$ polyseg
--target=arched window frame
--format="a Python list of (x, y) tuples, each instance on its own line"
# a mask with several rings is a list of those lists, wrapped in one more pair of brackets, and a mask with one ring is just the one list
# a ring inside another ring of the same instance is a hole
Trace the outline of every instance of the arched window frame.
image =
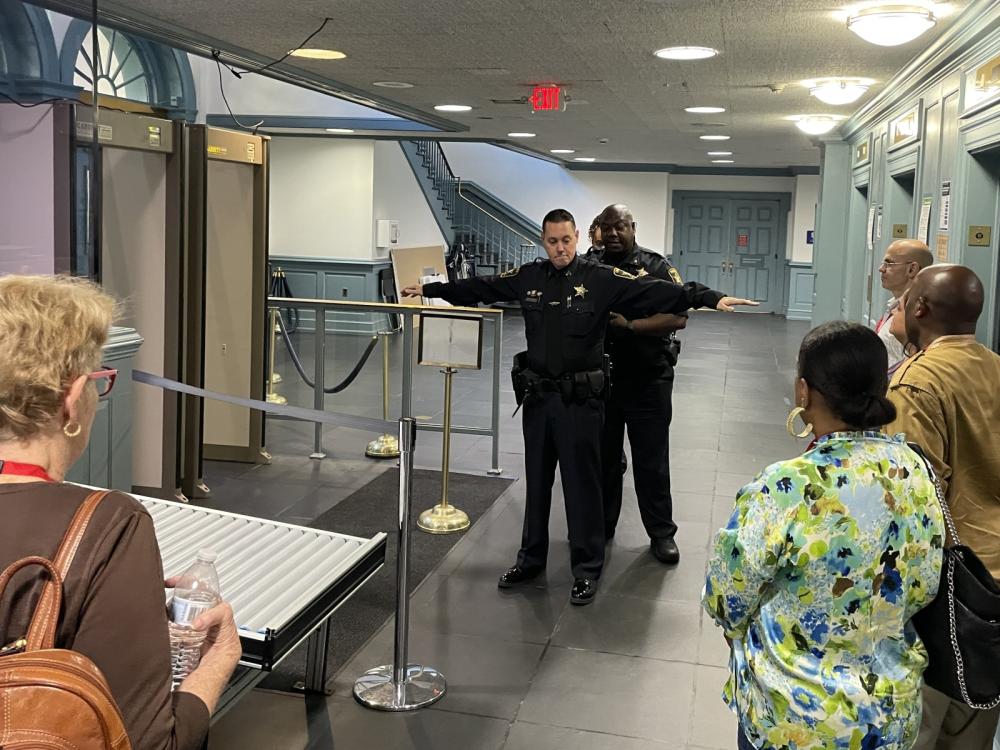
[(29, 101), (34, 99), (65, 96), (75, 97), (76, 87), (61, 84), (61, 67), (55, 44), (52, 28), (46, 12), (38, 7), (23, 3), (18, 0), (0, 0), (0, 91), (16, 99)]
[[(190, 64), (185, 53), (121, 30), (102, 26), (105, 31), (114, 36), (122, 36), (133, 46), (148, 77), (149, 87), (149, 101), (144, 103), (156, 108), (165, 110), (171, 118), (193, 121), (197, 112), (195, 88)], [(72, 85), (81, 47), (91, 28), (90, 23), (81, 19), (74, 19), (67, 30), (60, 53), (61, 81)]]

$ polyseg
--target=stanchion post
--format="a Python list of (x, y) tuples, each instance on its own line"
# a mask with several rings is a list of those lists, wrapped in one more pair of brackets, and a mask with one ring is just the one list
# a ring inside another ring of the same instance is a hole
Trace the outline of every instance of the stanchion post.
[(450, 464), (450, 448), (452, 397), (452, 381), (457, 369), (448, 367), (441, 371), (445, 375), (444, 416), (442, 435), (442, 488), (440, 502), (432, 508), (422, 512), (418, 520), (418, 527), (427, 532), (435, 534), (443, 534), (464, 531), (470, 527), (470, 519), (465, 512), (449, 504), (448, 491)]
[(275, 369), (276, 347), (277, 342), (276, 333), (278, 308), (271, 306), (269, 310), (269, 371), (267, 381), (267, 389), (266, 402), (281, 405), (287, 404), (287, 399), (276, 392), (274, 386), (278, 381), (275, 377)]
[(397, 596), (394, 659), (393, 664), (380, 666), (366, 672), (355, 683), (353, 693), (358, 702), (372, 709), (396, 712), (414, 710), (431, 704), (443, 697), (447, 688), (445, 677), (434, 668), (408, 663), (409, 544), (409, 533), (414, 449), (416, 436), (416, 421), (404, 416), (400, 421), (399, 437), (400, 451), (398, 538), (397, 567)]
[[(314, 339), (315, 343), (314, 384), (314, 409), (321, 411), (325, 411), (325, 308), (318, 304), (315, 309), (315, 330)], [(314, 426), (314, 449), (310, 459), (322, 459), (327, 457), (322, 445), (323, 424), (318, 422)]]
[[(400, 456), (399, 442), (396, 436), (385, 433), (367, 444), (365, 456), (376, 458), (395, 458)], [(383, 420), (388, 421), (389, 417), (389, 394), (390, 390), (389, 367), (389, 331), (384, 331), (379, 333), (382, 349), (382, 382)]]
[(503, 317), (502, 313), (493, 317), (493, 370), (491, 424), (492, 436), (492, 467), (488, 470), (489, 474), (499, 475), (503, 472), (499, 465), (500, 439), (499, 435), (500, 415), (500, 381), (501, 373)]

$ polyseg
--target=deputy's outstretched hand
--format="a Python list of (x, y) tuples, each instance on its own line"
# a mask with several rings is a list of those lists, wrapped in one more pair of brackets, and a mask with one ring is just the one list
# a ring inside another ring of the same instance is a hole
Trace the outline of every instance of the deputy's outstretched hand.
[(733, 312), (736, 306), (759, 306), (759, 303), (755, 301), (741, 298), (729, 297), (728, 296), (722, 298), (718, 303), (716, 307), (717, 310), (725, 312)]
[(422, 285), (417, 284), (406, 286), (402, 291), (402, 295), (405, 297), (418, 297), (422, 296)]

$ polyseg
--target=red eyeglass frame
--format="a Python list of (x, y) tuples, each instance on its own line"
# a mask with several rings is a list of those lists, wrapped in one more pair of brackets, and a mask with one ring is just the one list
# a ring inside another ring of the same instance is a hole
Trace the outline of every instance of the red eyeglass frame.
[(114, 368), (106, 368), (90, 373), (87, 377), (91, 380), (107, 379), (108, 383), (106, 390), (102, 391), (98, 390), (98, 397), (103, 397), (109, 394), (113, 388), (118, 374), (118, 369)]

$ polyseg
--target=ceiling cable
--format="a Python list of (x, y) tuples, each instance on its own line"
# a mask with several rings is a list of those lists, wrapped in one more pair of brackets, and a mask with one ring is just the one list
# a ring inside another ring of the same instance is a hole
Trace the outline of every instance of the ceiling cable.
[(242, 78), (242, 75), (251, 74), (257, 74), (267, 70), (279, 64), (288, 58), (295, 50), (303, 48), (316, 36), (323, 30), (328, 23), (334, 20), (332, 17), (325, 17), (321, 24), (299, 44), (291, 49), (283, 56), (271, 62), (259, 67), (239, 71), (221, 60), (221, 52), (218, 50), (212, 50), (212, 57), (219, 63), (223, 65), (237, 78)]

